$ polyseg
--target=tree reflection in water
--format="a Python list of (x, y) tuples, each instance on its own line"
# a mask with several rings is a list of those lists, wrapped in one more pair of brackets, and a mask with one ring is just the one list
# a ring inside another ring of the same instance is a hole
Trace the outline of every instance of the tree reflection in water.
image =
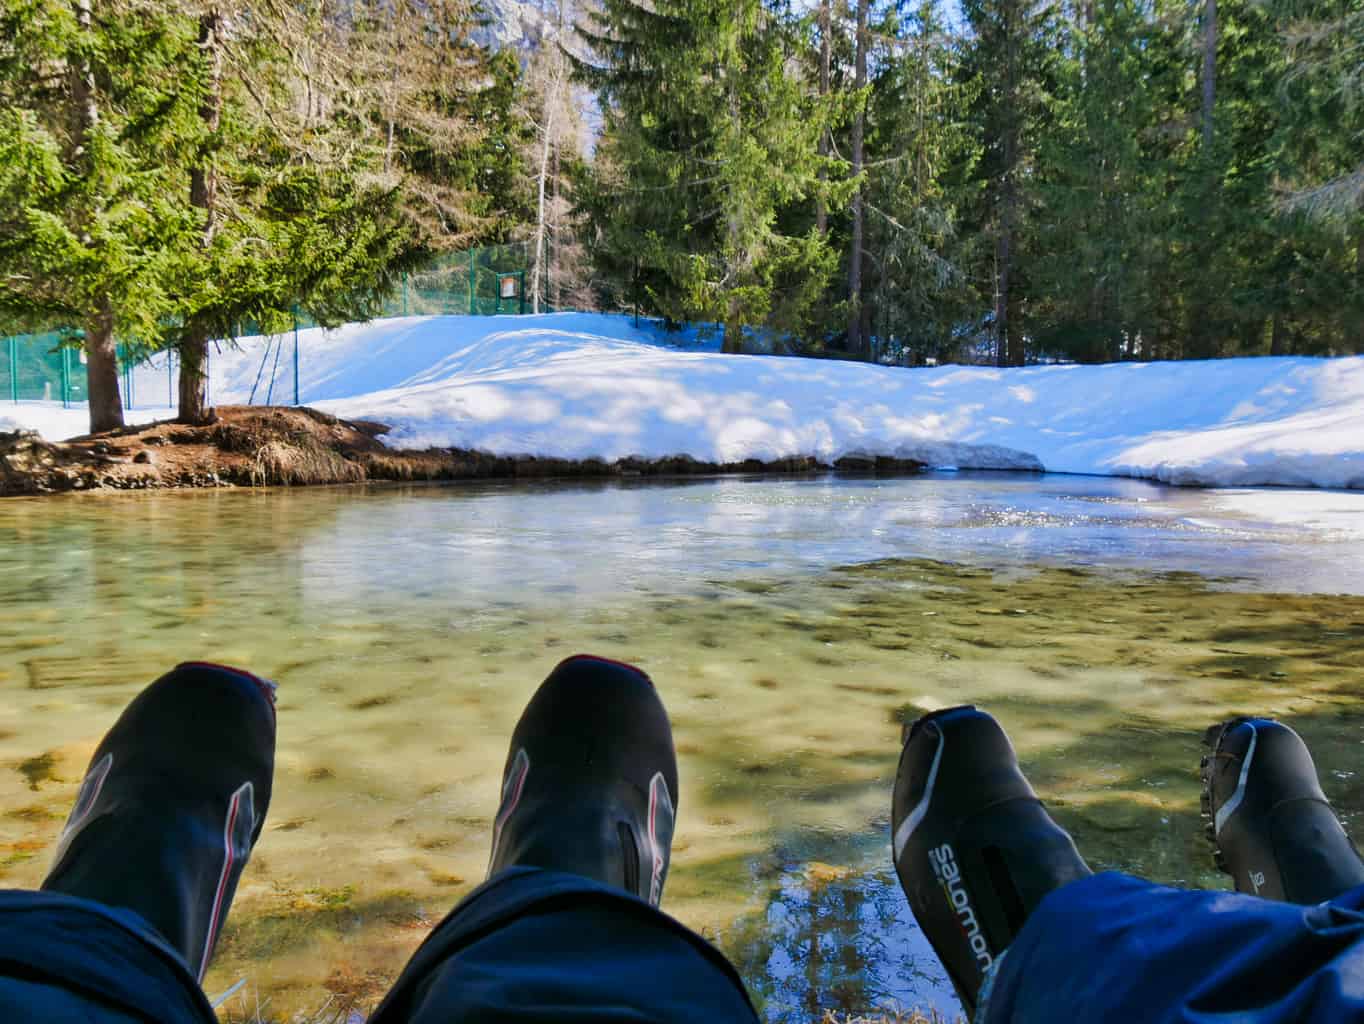
[(818, 861), (785, 869), (777, 879), (767, 908), (739, 922), (721, 938), (721, 946), (734, 958), (767, 1022), (806, 1022), (817, 1020), (828, 1010), (852, 1014), (914, 1009), (937, 1010), (947, 1020), (956, 1020), (962, 1011), (944, 970), (919, 929), (893, 874), (836, 867)]

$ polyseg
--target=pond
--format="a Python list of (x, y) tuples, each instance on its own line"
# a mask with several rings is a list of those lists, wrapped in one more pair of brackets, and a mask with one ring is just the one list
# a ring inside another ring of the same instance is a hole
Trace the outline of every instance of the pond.
[(949, 985), (906, 908), (889, 866), (889, 799), (902, 722), (932, 708), (973, 701), (995, 712), (1012, 735), (1031, 779), (1091, 862), (1181, 884), (1226, 888), (1213, 866), (1198, 816), (1198, 737), (1208, 724), (1237, 711), (1281, 715), (1306, 735), (1348, 828), (1364, 811), (1364, 596), (1364, 494), (1321, 492), (1198, 492), (1106, 478), (941, 473), (911, 478), (808, 477), (625, 483), (192, 492), (3, 501), (0, 514), (0, 885), (36, 886), (94, 744), (138, 688), (181, 659), (239, 663), (280, 682), (278, 765), (274, 804), (206, 985), (211, 995), (247, 978), (228, 1010), (286, 1019), (296, 1011), (372, 1004), (432, 924), (483, 877), (508, 734), (530, 692), (561, 658), (582, 650), (639, 663), (655, 678), (673, 719), (682, 777), (677, 843), (664, 908), (716, 941), (737, 962), (769, 1021), (812, 1022), (826, 1009), (856, 1012), (903, 1005), (958, 1012)]

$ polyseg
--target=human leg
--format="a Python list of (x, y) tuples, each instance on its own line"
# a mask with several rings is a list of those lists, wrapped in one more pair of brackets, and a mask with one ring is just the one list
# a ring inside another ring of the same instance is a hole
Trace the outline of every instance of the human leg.
[(52, 869), (39, 892), (0, 892), (0, 1020), (61, 1020), (84, 1004), (93, 1020), (214, 1020), (199, 986), (243, 868), (262, 827), (270, 798), (275, 734), (273, 687), (246, 672), (190, 662), (161, 677), (135, 698), (97, 748), (59, 842)]
[(1201, 760), (1202, 808), (1218, 866), (1232, 877), (1237, 891), (1300, 904), (1313, 904), (1332, 899), (1364, 883), (1364, 865), (1319, 786), (1316, 769), (1306, 745), (1289, 726), (1265, 718), (1235, 718), (1209, 728), (1203, 740), (1210, 752)]
[(736, 972), (711, 945), (657, 909), (668, 868), (677, 797), (676, 761), (667, 716), (650, 680), (639, 669), (581, 655), (563, 662), (538, 689), (514, 731), (503, 777), (502, 799), (494, 824), (489, 881), (460, 903), (414, 955), (395, 986), (371, 1018), (372, 1024), (529, 1021), (753, 1021), (755, 1015)]
[[(1031, 795), (996, 724), (973, 709), (955, 709), (921, 720), (909, 734), (896, 788), (897, 869), (917, 918), (943, 961), (968, 964), (950, 971), (973, 1018), (981, 1024), (1041, 1024), (1059, 1019), (1278, 1022), (1302, 1020), (1364, 1020), (1364, 887), (1332, 891), (1332, 902), (1306, 907), (1244, 895), (1177, 890), (1111, 872), (1090, 877), (1069, 854), (1054, 825), (1035, 808), (1016, 824)], [(1324, 806), (1309, 757), (1269, 723), (1261, 724), (1258, 755), (1238, 722), (1212, 736), (1214, 765), (1209, 772), (1212, 816), (1226, 806), (1218, 839), (1228, 864), (1251, 865), (1292, 893), (1302, 893), (1323, 864), (1291, 844), (1336, 834), (1313, 808)], [(932, 858), (936, 831), (949, 836), (949, 846), (981, 851), (1000, 833), (1008, 854)], [(1348, 883), (1357, 855), (1332, 840), (1329, 878)], [(970, 972), (971, 938), (978, 922), (991, 962), (986, 970)], [(908, 827), (925, 795), (923, 836)], [(1293, 823), (1310, 825), (1302, 837), (1290, 836)], [(914, 833), (902, 843), (901, 829)]]
[(974, 1012), (981, 983), (1043, 898), (1057, 887), (1091, 874), (1069, 836), (1051, 820), (1021, 771), (1008, 737), (993, 718), (969, 705), (927, 714), (906, 730), (892, 801), (893, 857), (897, 874), (915, 916), (939, 956), (969, 1014)]

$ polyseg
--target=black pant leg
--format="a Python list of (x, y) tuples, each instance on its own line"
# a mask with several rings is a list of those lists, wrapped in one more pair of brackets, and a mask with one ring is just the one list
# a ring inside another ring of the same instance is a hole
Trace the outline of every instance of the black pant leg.
[(149, 925), (134, 913), (62, 894), (8, 890), (0, 892), (0, 1021), (40, 1024), (91, 1024), (216, 1024), (216, 1017), (188, 965)]
[(371, 1024), (453, 1024), (466, 1021), (490, 1024), (592, 1022), (669, 1024), (700, 1021), (756, 1024), (756, 1015), (736, 971), (717, 950), (682, 925), (641, 900), (576, 875), (515, 868), (482, 887), (459, 905), (418, 951), (391, 992), (371, 1019)]

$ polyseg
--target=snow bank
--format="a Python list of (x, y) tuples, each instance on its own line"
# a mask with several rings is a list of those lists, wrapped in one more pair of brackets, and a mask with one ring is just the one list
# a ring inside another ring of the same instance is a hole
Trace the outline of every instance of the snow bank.
[[(47, 440), (60, 440), (87, 433), (89, 428), (89, 411), (83, 404), (67, 409), (60, 402), (28, 400), (15, 403), (7, 401), (0, 402), (0, 432), (12, 432), (18, 430), (34, 430)], [(125, 409), (125, 422), (129, 425), (138, 425), (175, 417), (176, 409), (169, 407)]]
[[(937, 428), (938, 416), (904, 418), (884, 389), (899, 387), (904, 371), (821, 360), (721, 355), (692, 335), (670, 336), (647, 322), (636, 329), (628, 317), (591, 314), (559, 314), (536, 317), (469, 318), (454, 317), (409, 318), (347, 329), (328, 340), (319, 332), (300, 339), (301, 401), (348, 418), (378, 419), (394, 427), (385, 441), (400, 448), (460, 447), (504, 455), (531, 454), (577, 459), (659, 458), (684, 454), (701, 461), (719, 463), (812, 456), (829, 463), (845, 455), (888, 455), (968, 468), (1041, 469), (1035, 457), (986, 439), (977, 442), (947, 436)], [(245, 399), (260, 362), (250, 357), (237, 365), (220, 359), (215, 400)]]
[[(687, 455), (711, 463), (812, 455), (826, 462), (857, 455), (919, 459), (937, 467), (1026, 469), (1153, 478), (1172, 483), (1217, 486), (1277, 485), (1364, 489), (1364, 359), (1269, 358), (1097, 366), (893, 368), (813, 359), (722, 355), (693, 336), (667, 335), (649, 322), (635, 327), (627, 316), (556, 314), (532, 317), (412, 317), (300, 334), (300, 400), (344, 417), (380, 420), (394, 427), (386, 441), (400, 448), (460, 447), (500, 454), (532, 454), (577, 459)], [(213, 402), (244, 402), (260, 370), (264, 341), (256, 338), (213, 360)]]

